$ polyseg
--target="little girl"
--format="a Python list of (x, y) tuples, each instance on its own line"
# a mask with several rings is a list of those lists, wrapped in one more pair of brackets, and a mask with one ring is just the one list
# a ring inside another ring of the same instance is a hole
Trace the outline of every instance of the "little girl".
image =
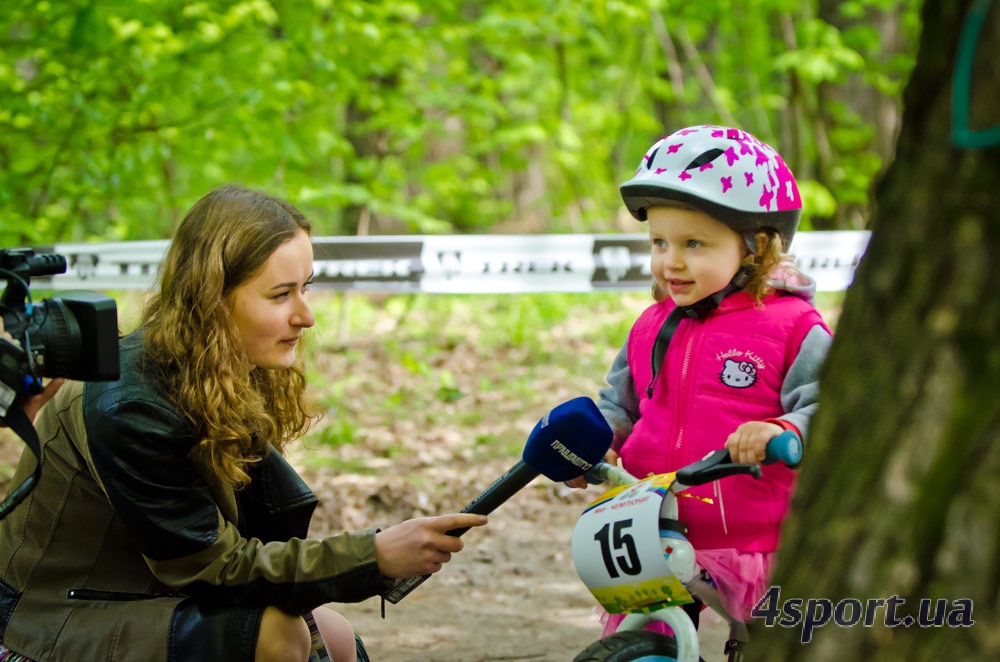
[[(607, 458), (638, 477), (674, 471), (725, 445), (735, 462), (761, 462), (767, 441), (789, 428), (804, 438), (818, 401), (818, 373), (832, 339), (830, 331), (811, 302), (816, 283), (793, 267), (784, 254), (798, 225), (802, 204), (794, 177), (776, 150), (741, 130), (715, 126), (697, 126), (680, 130), (658, 141), (646, 153), (633, 178), (620, 186), (624, 202), (636, 220), (649, 222), (654, 303), (640, 315), (611, 368), (597, 404), (616, 434)], [(768, 465), (759, 480), (739, 475), (688, 491), (707, 499), (687, 498), (678, 500), (680, 520), (686, 523), (700, 565), (711, 575), (729, 612), (744, 620), (766, 589), (783, 519), (788, 511), (794, 484), (794, 472), (783, 465)], [(613, 633), (622, 617), (607, 615), (603, 634)]]

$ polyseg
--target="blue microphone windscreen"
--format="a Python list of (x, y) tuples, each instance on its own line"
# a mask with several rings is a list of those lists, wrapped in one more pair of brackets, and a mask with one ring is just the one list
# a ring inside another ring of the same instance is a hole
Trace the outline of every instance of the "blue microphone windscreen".
[(601, 460), (612, 444), (613, 432), (593, 401), (586, 397), (579, 397), (557, 406), (538, 422), (529, 436), (522, 455), (522, 460), (528, 465), (553, 481), (565, 481), (581, 475), (595, 463)]

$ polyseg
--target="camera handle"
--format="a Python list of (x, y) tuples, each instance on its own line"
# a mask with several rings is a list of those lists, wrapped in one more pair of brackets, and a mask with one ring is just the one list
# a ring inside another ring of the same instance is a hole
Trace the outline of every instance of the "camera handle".
[(35, 456), (36, 464), (33, 474), (12, 490), (0, 505), (0, 520), (4, 519), (13, 509), (23, 501), (34, 488), (40, 478), (41, 470), (41, 451), (39, 438), (33, 424), (20, 407), (13, 406), (2, 419), (25, 443)]

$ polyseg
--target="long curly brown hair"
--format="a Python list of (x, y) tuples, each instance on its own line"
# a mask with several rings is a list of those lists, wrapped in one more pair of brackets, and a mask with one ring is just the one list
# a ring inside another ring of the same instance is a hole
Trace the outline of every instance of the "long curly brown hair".
[(317, 416), (305, 395), (306, 381), (300, 358), (289, 369), (263, 369), (254, 366), (247, 357), (232, 320), (225, 297), (237, 287), (255, 277), (278, 247), (302, 231), (311, 233), (311, 225), (300, 211), (288, 202), (262, 192), (230, 184), (210, 192), (193, 205), (181, 223), (158, 272), (159, 288), (143, 309), (140, 324), (144, 349), (143, 371), (157, 381), (164, 393), (189, 419), (200, 441), (191, 454), (193, 459), (226, 483), (237, 487), (248, 482), (247, 466), (261, 458), (269, 441), (281, 452), (287, 442), (307, 431)]

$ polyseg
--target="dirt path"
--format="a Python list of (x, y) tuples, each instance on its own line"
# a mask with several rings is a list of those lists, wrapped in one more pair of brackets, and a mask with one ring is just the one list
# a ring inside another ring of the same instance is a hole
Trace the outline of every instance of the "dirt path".
[[(375, 662), (406, 662), (424, 660), (435, 662), (479, 662), (509, 660), (528, 660), (540, 662), (567, 662), (601, 634), (592, 597), (577, 577), (570, 554), (573, 524), (585, 505), (600, 494), (597, 488), (575, 492), (540, 477), (492, 514), (489, 526), (468, 532), (464, 538), (466, 547), (447, 566), (395, 605), (387, 604), (385, 621), (380, 617), (381, 601), (375, 598), (359, 604), (339, 606), (365, 640)], [(722, 623), (710, 617), (702, 632), (703, 645), (709, 649), (701, 655), (708, 662), (720, 661), (725, 629)], [(498, 461), (494, 468), (477, 466), (476, 477), (459, 489), (475, 496), (474, 485), (488, 486), (490, 476), (499, 476), (506, 467)], [(385, 494), (374, 479), (367, 479), (368, 491), (356, 484), (351, 493)]]
[[(571, 556), (571, 541), (574, 522), (587, 503), (599, 496), (599, 489), (573, 490), (539, 477), (491, 514), (489, 526), (470, 531), (464, 538), (465, 549), (435, 575), (396, 605), (386, 604), (385, 620), (381, 619), (379, 598), (352, 605), (336, 605), (362, 635), (374, 662), (477, 662), (515, 660), (542, 662), (567, 662), (599, 636), (601, 630), (594, 611), (594, 601), (576, 575)], [(340, 530), (390, 525), (409, 517), (456, 512), (508, 468), (509, 460), (462, 463), (454, 460), (421, 470), (422, 481), (399, 478), (410, 474), (411, 467), (388, 466), (375, 477), (315, 469), (300, 469), (321, 500), (310, 535), (323, 536)], [(710, 618), (701, 628), (705, 662), (720, 662), (725, 627)], [(21, 441), (0, 433), (0, 463), (6, 470), (0, 478), (4, 484), (22, 448)]]
[(489, 527), (466, 534), (466, 549), (443, 569), (396, 605), (386, 605), (386, 620), (381, 620), (379, 599), (344, 608), (359, 633), (364, 637), (375, 661), (388, 662), (414, 660), (434, 660), (440, 662), (469, 662), (491, 660), (530, 660), (569, 661), (577, 651), (600, 634), (591, 596), (576, 577), (569, 551), (575, 509), (537, 499), (532, 508), (517, 508), (523, 512), (511, 517), (501, 509), (493, 514)]

